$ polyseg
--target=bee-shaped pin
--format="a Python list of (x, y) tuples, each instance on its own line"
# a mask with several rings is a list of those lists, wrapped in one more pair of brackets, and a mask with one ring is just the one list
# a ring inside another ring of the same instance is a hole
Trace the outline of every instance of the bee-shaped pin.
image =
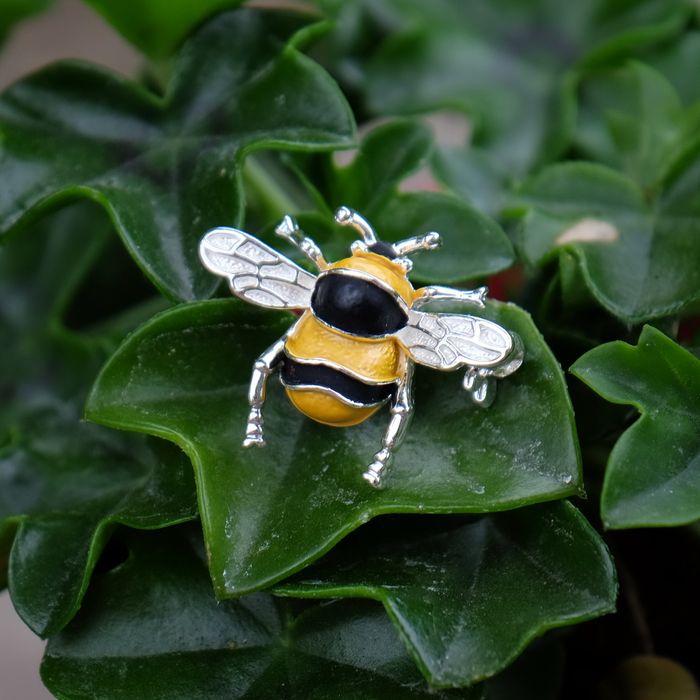
[(488, 405), (493, 401), (495, 379), (510, 375), (522, 364), (523, 350), (518, 336), (487, 320), (469, 315), (419, 312), (418, 308), (433, 300), (454, 301), (483, 307), (487, 289), (460, 290), (439, 286), (413, 287), (407, 278), (413, 263), (405, 256), (420, 250), (435, 250), (441, 243), (439, 234), (432, 232), (392, 244), (380, 241), (367, 221), (348, 207), (339, 207), (334, 218), (340, 224), (353, 227), (363, 237), (351, 245), (351, 256), (334, 263), (327, 262), (317, 244), (305, 235), (291, 216), (285, 216), (275, 232), (299, 248), (317, 268), (320, 274), (313, 275), (251, 235), (233, 228), (221, 227), (209, 231), (200, 242), (200, 257), (207, 270), (228, 279), (232, 293), (248, 302), (268, 308), (300, 310), (302, 314), (289, 330), (255, 361), (249, 391), (250, 410), (243, 446), (264, 446), (262, 410), (268, 377), (277, 370), (290, 401), (306, 416), (326, 425), (343, 427), (359, 424), (389, 401), (391, 418), (381, 447), (363, 476), (373, 487), (380, 487), (383, 474), (404, 436), (413, 408), (411, 392), (414, 362), (439, 370), (466, 369), (463, 385), (477, 404)]

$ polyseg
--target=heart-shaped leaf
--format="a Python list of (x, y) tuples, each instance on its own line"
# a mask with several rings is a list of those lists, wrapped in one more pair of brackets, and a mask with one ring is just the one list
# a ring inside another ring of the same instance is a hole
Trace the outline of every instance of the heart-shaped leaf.
[(589, 290), (600, 304), (616, 316), (630, 323), (680, 312), (700, 301), (700, 200), (700, 159), (697, 150), (684, 159), (665, 180), (663, 190), (652, 203), (636, 184), (614, 171), (599, 165), (581, 162), (562, 163), (545, 169), (524, 184), (520, 193), (522, 224), (520, 247), (524, 258), (533, 265), (541, 265), (563, 253), (573, 256), (580, 267)]
[(169, 531), (127, 538), (130, 558), (119, 567), (96, 578), (75, 621), (48, 644), (41, 671), (44, 682), (57, 697), (102, 697), (114, 700), (132, 698), (175, 700), (238, 698), (262, 700), (282, 695), (287, 700), (385, 700), (389, 698), (433, 699), (464, 698), (478, 700), (483, 697), (481, 689), (440, 692), (427, 688), (381, 608), (370, 603), (342, 602), (315, 607), (295, 618), (287, 604), (262, 593), (235, 601), (218, 602), (213, 595), (206, 568), (188, 540)]
[(618, 440), (609, 458), (601, 504), (602, 516), (606, 526), (614, 528), (679, 525), (700, 519), (700, 360), (695, 356), (652, 327), (645, 325), (636, 347), (617, 341), (597, 347), (582, 356), (571, 368), (571, 372), (607, 400), (636, 407), (643, 414)]
[[(115, 329), (103, 334), (81, 334), (68, 330), (61, 321), (110, 233), (98, 211), (83, 204), (63, 210), (44, 227), (0, 249), (0, 327), (4, 350), (0, 367), (0, 510), (0, 570), (5, 570), (14, 605), (23, 619), (37, 634), (48, 635), (60, 629), (75, 614), (107, 535), (114, 522), (142, 528), (157, 527), (195, 517), (196, 509), (191, 471), (186, 459), (170, 446), (131, 439), (81, 422), (80, 415), (85, 391), (107, 354)], [(5, 571), (0, 571), (0, 582), (5, 584)]]
[[(26, 624), (37, 634), (45, 637), (61, 629), (75, 614), (90, 580), (90, 576), (110, 531), (116, 523), (138, 528), (156, 528), (191, 519), (197, 515), (190, 467), (183, 455), (171, 446), (122, 438), (95, 426), (81, 425), (78, 416), (69, 415), (43, 422), (36, 416), (31, 427), (41, 435), (40, 445), (13, 444), (0, 451), (0, 523), (18, 525), (9, 557), (8, 585), (15, 608)], [(55, 406), (54, 411), (65, 411), (65, 406)]]
[(579, 71), (604, 65), (676, 34), (689, 17), (688, 3), (647, 0), (635, 4), (589, 0), (567, 5), (549, 0), (518, 6), (508, 2), (446, 2), (436, 5), (417, 2), (385, 0), (379, 3), (393, 31), (366, 62), (365, 87), (370, 110), (383, 114), (402, 114), (447, 109), (462, 111), (469, 115), (472, 126), (472, 145), (504, 168), (509, 177), (520, 177), (538, 162), (560, 152), (567, 145), (573, 124), (575, 77)]
[(485, 411), (474, 406), (461, 388), (461, 375), (419, 370), (416, 385), (416, 416), (383, 491), (370, 488), (361, 476), (379, 445), (388, 420), (383, 413), (355, 428), (332, 429), (303, 418), (285, 399), (277, 382), (271, 382), (264, 411), (268, 446), (256, 451), (240, 447), (248, 414), (247, 393), (253, 361), (262, 350), (282, 336), (294, 319), (289, 315), (264, 313), (233, 300), (190, 304), (161, 314), (132, 335), (109, 361), (95, 385), (86, 409), (89, 418), (110, 426), (149, 433), (177, 442), (190, 456), (196, 469), (202, 518), (215, 588), (221, 598), (263, 588), (308, 564), (369, 518), (389, 512), (480, 512), (512, 508), (529, 503), (560, 498), (580, 490), (579, 459), (572, 414), (561, 371), (526, 313), (511, 305), (489, 304), (486, 315), (521, 336), (525, 349), (524, 365), (499, 385), (496, 403)]
[(565, 501), (486, 516), (455, 528), (406, 539), (406, 526), (396, 522), (396, 530), (385, 534), (381, 523), (343, 543), (324, 559), (274, 590), (284, 595), (333, 598), (344, 597), (370, 598), (382, 602), (409, 650), (432, 686), (460, 687), (491, 676), (508, 666), (532, 639), (553, 627), (575, 623), (615, 610), (616, 582), (613, 563), (602, 540), (578, 511)]
[(168, 0), (141, 0), (137, 9), (130, 5), (112, 0), (85, 0), (128, 40), (145, 53), (154, 58), (163, 58), (169, 56), (192, 30), (209, 17), (222, 10), (235, 7), (241, 4), (241, 0), (197, 0), (197, 2), (172, 2)]
[(309, 34), (307, 18), (297, 14), (241, 10), (223, 14), (208, 23), (183, 47), (175, 67), (175, 75), (163, 99), (144, 91), (142, 87), (90, 66), (69, 63), (51, 66), (13, 85), (0, 99), (0, 134), (4, 143), (0, 166), (4, 185), (0, 193), (0, 231), (7, 232), (24, 225), (38, 210), (81, 196), (97, 200), (109, 213), (127, 248), (146, 274), (167, 296), (182, 299), (211, 296), (217, 282), (198, 264), (197, 245), (204, 231), (215, 226), (240, 224), (243, 212), (240, 166), (245, 154), (257, 148), (304, 149), (329, 149), (346, 146), (353, 137), (354, 119), (338, 87), (319, 66), (296, 50), (294, 42)]
[(374, 226), (382, 240), (393, 242), (430, 231), (439, 231), (443, 243), (441, 249), (416, 255), (411, 279), (421, 282), (455, 283), (492, 274), (508, 267), (513, 263), (514, 255), (511, 243), (498, 224), (454, 196), (439, 192), (419, 192), (401, 193), (396, 189), (404, 179), (421, 165), (425, 165), (431, 148), (431, 138), (427, 127), (414, 122), (396, 120), (374, 129), (364, 138), (354, 160), (346, 167), (325, 169), (327, 174), (323, 195), (332, 208), (346, 204), (360, 211)]
[(578, 141), (587, 156), (619, 168), (646, 191), (651, 191), (666, 174), (673, 163), (690, 146), (697, 142), (697, 134), (700, 123), (700, 110), (684, 111), (679, 98), (672, 86), (659, 72), (641, 63), (632, 62), (622, 70), (596, 75), (583, 83), (583, 96), (579, 119)]

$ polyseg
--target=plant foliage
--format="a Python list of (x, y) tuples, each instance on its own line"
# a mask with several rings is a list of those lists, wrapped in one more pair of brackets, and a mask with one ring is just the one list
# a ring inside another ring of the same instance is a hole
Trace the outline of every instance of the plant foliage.
[[(690, 77), (700, 58), (697, 10), (682, 0), (493, 1), (325, 0), (304, 9), (249, 8), (228, 0), (184, 4), (145, 0), (135, 9), (111, 0), (85, 0), (145, 55), (144, 79), (128, 79), (91, 65), (63, 61), (21, 78), (0, 95), (0, 578), (25, 624), (48, 640), (41, 677), (57, 698), (461, 698), (472, 700), (623, 698), (645, 673), (685, 683), (697, 666), (695, 599), (700, 572), (693, 564), (672, 578), (665, 570), (697, 558), (700, 511), (700, 323), (700, 89)], [(361, 478), (387, 427), (384, 411), (357, 427), (338, 430), (310, 422), (293, 409), (276, 383), (268, 387), (265, 450), (242, 449), (250, 374), (256, 357), (287, 330), (296, 317), (232, 300), (197, 260), (198, 239), (212, 226), (241, 226), (302, 263), (299, 254), (271, 233), (283, 214), (294, 214), (331, 261), (347, 256), (352, 236), (332, 221), (339, 205), (354, 207), (390, 242), (436, 229), (445, 239), (442, 251), (416, 255), (412, 282), (469, 286), (490, 283), (495, 300), (474, 312), (517, 332), (526, 348), (522, 368), (499, 383), (496, 403), (484, 410), (468, 402), (458, 374), (417, 369), (414, 420), (382, 490), (374, 490)], [(14, 0), (0, 11), (0, 36), (49, 2)], [(458, 140), (436, 127), (445, 112), (460, 126)], [(657, 651), (675, 662), (628, 658)]]

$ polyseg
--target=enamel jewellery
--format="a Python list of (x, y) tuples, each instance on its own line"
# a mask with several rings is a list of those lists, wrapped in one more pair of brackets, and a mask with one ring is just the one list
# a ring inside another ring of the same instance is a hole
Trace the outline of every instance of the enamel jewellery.
[(431, 300), (450, 301), (483, 307), (487, 289), (461, 290), (429, 285), (415, 290), (407, 278), (413, 263), (405, 256), (421, 250), (435, 250), (441, 243), (439, 234), (434, 232), (390, 244), (379, 240), (369, 223), (349, 207), (339, 207), (335, 216), (337, 223), (353, 227), (362, 237), (351, 245), (351, 256), (329, 264), (317, 244), (305, 235), (291, 216), (285, 216), (275, 232), (299, 248), (320, 272), (312, 274), (256, 238), (238, 229), (222, 227), (207, 232), (200, 244), (200, 257), (207, 270), (228, 280), (232, 293), (249, 303), (268, 308), (298, 310), (303, 313), (290, 329), (255, 361), (249, 391), (250, 410), (243, 446), (264, 446), (262, 410), (267, 379), (277, 370), (290, 400), (304, 415), (326, 425), (342, 427), (359, 424), (389, 401), (391, 417), (380, 448), (363, 476), (373, 487), (380, 487), (384, 472), (404, 436), (413, 408), (411, 389), (414, 362), (438, 370), (467, 369), (462, 384), (476, 404), (488, 406), (494, 399), (495, 379), (511, 375), (523, 362), (521, 339), (495, 323), (472, 315), (426, 312), (418, 310)]

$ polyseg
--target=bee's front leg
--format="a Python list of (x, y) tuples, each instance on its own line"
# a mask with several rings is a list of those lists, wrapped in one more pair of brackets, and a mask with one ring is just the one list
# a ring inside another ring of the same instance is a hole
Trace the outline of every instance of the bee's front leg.
[(438, 301), (453, 301), (472, 304), (483, 309), (485, 305), (484, 301), (488, 291), (488, 287), (481, 287), (471, 290), (465, 290), (457, 289), (436, 285), (431, 285), (417, 289), (413, 304), (413, 308), (417, 309), (433, 300)]
[(413, 363), (408, 363), (407, 370), (398, 388), (390, 408), (390, 421), (383, 439), (382, 447), (374, 456), (374, 460), (363, 475), (363, 478), (376, 488), (382, 488), (382, 475), (393, 459), (393, 453), (400, 445), (403, 440), (413, 412), (412, 385)]
[(264, 446), (262, 408), (265, 400), (267, 380), (271, 374), (279, 368), (280, 363), (284, 356), (284, 348), (286, 335), (268, 348), (255, 362), (249, 388), (248, 397), (250, 408), (243, 447)]

